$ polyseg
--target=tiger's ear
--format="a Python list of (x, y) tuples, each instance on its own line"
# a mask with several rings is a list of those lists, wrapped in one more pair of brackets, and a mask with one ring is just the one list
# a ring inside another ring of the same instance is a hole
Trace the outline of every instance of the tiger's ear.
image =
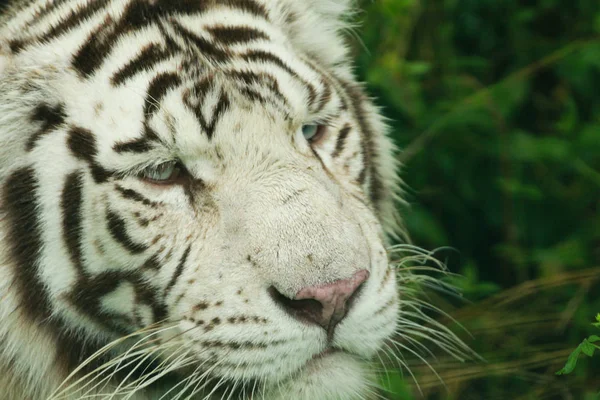
[(287, 31), (292, 42), (306, 53), (316, 58), (328, 66), (336, 65), (347, 59), (348, 47), (342, 32), (347, 31), (350, 25), (348, 21), (352, 15), (354, 8), (355, 0), (284, 0), (282, 28)]

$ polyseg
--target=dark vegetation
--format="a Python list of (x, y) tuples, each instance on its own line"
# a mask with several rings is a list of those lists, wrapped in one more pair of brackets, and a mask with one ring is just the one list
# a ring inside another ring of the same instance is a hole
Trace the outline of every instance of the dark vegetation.
[(600, 356), (581, 357), (571, 375), (555, 376), (570, 354), (585, 338), (598, 332), (591, 324), (600, 309), (600, 4), (599, 0), (363, 0), (356, 20), (358, 73), (391, 121), (393, 137), (400, 148), (410, 208), (401, 210), (415, 244), (430, 249), (446, 246), (453, 248), (438, 253), (451, 271), (463, 277), (449, 279), (462, 290), (463, 300), (431, 293), (429, 298), (473, 334), (471, 338), (445, 317), (438, 320), (455, 327), (455, 331), (487, 361), (458, 363), (439, 350), (431, 363), (441, 380), (419, 358), (404, 354), (423, 394), (406, 371), (390, 370), (381, 380), (390, 391), (388, 399), (600, 399)]

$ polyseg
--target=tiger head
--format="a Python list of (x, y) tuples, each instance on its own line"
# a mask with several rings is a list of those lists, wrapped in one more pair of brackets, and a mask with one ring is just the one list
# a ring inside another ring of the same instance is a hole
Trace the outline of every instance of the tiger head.
[(0, 26), (0, 232), (1, 278), (0, 371), (8, 372), (4, 387), (16, 398), (77, 398), (85, 394), (104, 397), (152, 399), (164, 395), (282, 399), (349, 399), (369, 397), (373, 382), (371, 360), (395, 331), (398, 305), (396, 278), (385, 251), (386, 236), (398, 228), (393, 199), (397, 184), (392, 147), (378, 111), (354, 79), (342, 34), (349, 1), (339, 0), (73, 0), (61, 1), (38, 0), (13, 7)]

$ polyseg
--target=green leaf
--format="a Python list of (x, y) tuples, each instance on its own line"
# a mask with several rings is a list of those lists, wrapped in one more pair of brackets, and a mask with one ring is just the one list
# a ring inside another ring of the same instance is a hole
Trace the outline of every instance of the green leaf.
[(593, 335), (584, 340), (570, 355), (564, 367), (560, 370), (556, 372), (556, 375), (568, 374), (572, 372), (576, 366), (579, 355), (582, 353), (590, 357), (592, 357), (594, 353), (598, 346), (592, 343), (600, 341), (600, 336)]
[(579, 354), (581, 353), (581, 350), (580, 345), (570, 354), (564, 367), (560, 370), (556, 372), (556, 375), (561, 375), (568, 374), (572, 372), (576, 366)]
[(590, 357), (592, 357), (596, 348), (593, 344), (588, 341), (588, 339), (584, 339), (584, 341), (580, 344), (581, 350), (584, 354)]
[(594, 343), (600, 341), (600, 336), (595, 335), (591, 335), (593, 336), (588, 337), (587, 341), (591, 343)]

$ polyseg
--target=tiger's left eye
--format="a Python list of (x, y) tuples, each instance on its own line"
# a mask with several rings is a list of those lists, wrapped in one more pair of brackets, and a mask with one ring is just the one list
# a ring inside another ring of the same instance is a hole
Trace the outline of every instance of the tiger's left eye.
[(321, 138), (326, 128), (324, 125), (314, 124), (308, 124), (302, 126), (302, 133), (304, 137), (307, 141), (316, 141), (320, 138)]
[(167, 184), (172, 183), (179, 177), (182, 172), (182, 168), (181, 164), (177, 161), (169, 161), (156, 165), (147, 167), (141, 172), (140, 177), (145, 180), (155, 183), (162, 184)]

